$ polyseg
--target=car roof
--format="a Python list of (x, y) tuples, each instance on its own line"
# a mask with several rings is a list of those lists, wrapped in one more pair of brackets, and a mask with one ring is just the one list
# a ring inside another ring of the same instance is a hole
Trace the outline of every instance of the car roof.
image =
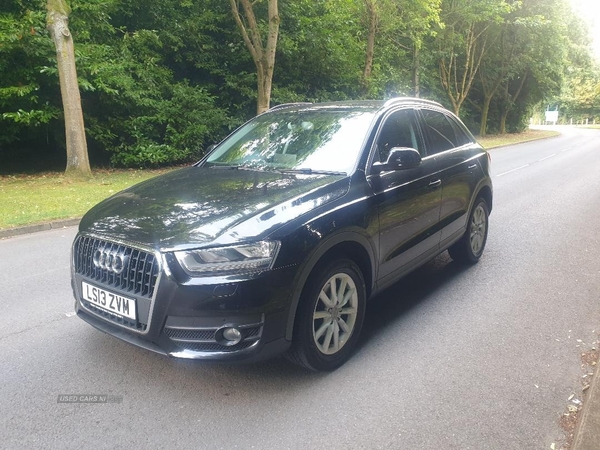
[(387, 100), (359, 100), (334, 102), (316, 103), (303, 102), (293, 103), (289, 103), (277, 105), (269, 109), (268, 112), (279, 110), (303, 111), (316, 110), (337, 110), (374, 112), (394, 106), (425, 105), (440, 107), (444, 107), (436, 102), (419, 98), (407, 97), (397, 97)]

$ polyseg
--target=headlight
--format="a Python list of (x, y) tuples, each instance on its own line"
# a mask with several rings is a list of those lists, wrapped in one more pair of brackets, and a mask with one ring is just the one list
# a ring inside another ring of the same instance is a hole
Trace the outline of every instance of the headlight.
[(175, 252), (175, 256), (185, 271), (191, 276), (200, 276), (219, 275), (243, 273), (244, 274), (266, 270), (270, 269), (273, 263), (279, 247), (279, 241), (262, 241), (257, 243), (225, 247)]

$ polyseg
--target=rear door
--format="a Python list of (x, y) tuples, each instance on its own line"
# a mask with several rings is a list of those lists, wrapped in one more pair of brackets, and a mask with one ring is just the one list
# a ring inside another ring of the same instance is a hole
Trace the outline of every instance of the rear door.
[(422, 119), (428, 154), (435, 155), (437, 166), (442, 184), (442, 196), (440, 212), (441, 240), (442, 246), (464, 233), (471, 200), (478, 182), (483, 174), (479, 160), (486, 155), (467, 130), (451, 115), (439, 110), (423, 108), (420, 112)]

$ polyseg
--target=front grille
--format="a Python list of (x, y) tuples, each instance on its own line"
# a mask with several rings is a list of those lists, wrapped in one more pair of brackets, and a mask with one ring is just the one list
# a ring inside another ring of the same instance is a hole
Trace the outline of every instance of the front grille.
[(165, 334), (174, 340), (210, 340), (214, 341), (215, 330), (191, 330), (187, 329), (165, 328)]
[[(124, 245), (88, 236), (81, 235), (76, 238), (74, 245), (74, 263), (76, 273), (95, 281), (105, 286), (117, 288), (135, 295), (151, 299), (153, 295), (159, 271), (159, 263), (154, 254)], [(128, 262), (120, 274), (95, 266), (93, 260), (94, 254), (99, 248), (107, 252), (123, 252)]]
[(247, 328), (243, 330), (243, 334), (245, 339), (247, 338), (259, 336), (260, 335), (261, 327), (253, 327), (251, 328)]

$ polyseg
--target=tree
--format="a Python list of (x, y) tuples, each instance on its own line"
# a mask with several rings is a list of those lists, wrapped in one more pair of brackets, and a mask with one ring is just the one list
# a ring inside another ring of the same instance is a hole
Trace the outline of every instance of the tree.
[(568, 63), (565, 72), (565, 77), (560, 96), (556, 99), (561, 111), (561, 115), (565, 115), (574, 121), (597, 120), (600, 116), (600, 61), (592, 60), (589, 44), (592, 40), (585, 22), (575, 15), (566, 15), (565, 19), (567, 23), (568, 30), (567, 59)]
[(426, 36), (435, 34), (434, 29), (435, 24), (439, 27), (440, 23), (440, 10), (441, 0), (424, 0), (417, 2), (411, 0), (399, 6), (400, 17), (408, 17), (409, 19), (405, 21), (405, 30), (403, 34), (409, 41), (412, 55), (412, 83), (413, 95), (420, 98), (421, 88), (421, 51), (424, 39)]
[[(270, 103), (381, 98), (411, 93), (443, 102), (457, 111), (470, 129), (511, 131), (524, 129), (536, 104), (556, 104), (578, 117), (597, 115), (598, 67), (588, 67), (589, 49), (584, 27), (569, 15), (567, 0), (297, 0), (278, 3), (272, 0), (204, 0), (200, 2), (149, 0), (3, 0), (0, 9), (0, 172), (65, 168), (65, 142), (71, 138), (61, 97), (64, 73), (57, 68), (55, 37), (60, 45), (72, 44), (71, 33), (77, 38), (77, 77), (90, 163), (142, 167), (184, 163), (201, 157), (203, 150), (255, 114), (268, 108)], [(68, 35), (56, 30), (47, 5), (57, 5)]]
[(444, 0), (442, 4), (442, 20), (445, 25), (438, 36), (439, 66), (439, 77), (441, 84), (451, 103), (454, 112), (458, 115), (463, 104), (468, 96), (480, 67), (483, 58), (488, 48), (488, 30), (493, 23), (499, 23), (503, 20), (502, 15), (510, 10), (509, 5), (503, 0)]
[(285, 18), (281, 24), (277, 50), (277, 71), (274, 78), (272, 101), (279, 103), (303, 101), (330, 101), (362, 98), (365, 92), (362, 76), (365, 59), (364, 25), (363, 20), (364, 7), (363, 0), (299, 0), (280, 4), (280, 15)]
[(487, 53), (482, 62), (479, 72), (479, 78), (483, 101), (480, 107), (481, 113), (479, 136), (484, 137), (487, 133), (488, 118), (491, 101), (497, 93), (503, 81), (507, 78), (511, 62), (514, 61), (514, 53), (515, 45), (506, 38), (506, 31), (503, 25), (492, 26), (491, 33), (495, 43)]
[(23, 168), (24, 164), (18, 160), (26, 161), (29, 169), (56, 167), (64, 167), (62, 160), (53, 166), (54, 159), (64, 158), (64, 149), (53, 149), (56, 138), (53, 125), (62, 113), (60, 106), (60, 96), (54, 94), (52, 87), (58, 93), (58, 78), (50, 76), (44, 69), (49, 63), (49, 55), (54, 59), (54, 47), (46, 32), (46, 0), (6, 1), (0, 8), (0, 131), (0, 171), (6, 173)]
[(377, 2), (374, 0), (364, 0), (367, 23), (367, 43), (365, 57), (365, 63), (363, 73), (363, 81), (366, 86), (371, 75), (373, 64), (375, 42), (376, 34), (378, 30), (380, 20)]
[(48, 0), (47, 7), (47, 26), (56, 48), (58, 70), (64, 113), (66, 140), (67, 161), (65, 175), (87, 177), (91, 176), (81, 102), (75, 63), (74, 44), (68, 25), (68, 20), (71, 10), (65, 0)]
[[(434, 34), (433, 25), (439, 24), (440, 0), (363, 0), (361, 15), (363, 16), (362, 36), (366, 36), (366, 46), (362, 76), (362, 84), (367, 95), (377, 95), (382, 89), (394, 91), (406, 92), (408, 83), (412, 85), (411, 91), (416, 97), (420, 96), (421, 50), (424, 38), (428, 35)], [(379, 73), (374, 74), (374, 67)]]
[[(267, 16), (268, 28), (266, 44), (264, 46), (259, 25), (256, 17), (253, 4), (257, 3), (249, 0), (230, 0), (233, 16), (256, 66), (257, 74), (257, 115), (269, 109), (271, 94), (277, 44), (280, 20), (278, 9), (278, 0), (268, 0), (268, 7)], [(239, 3), (241, 3), (242, 11), (240, 11)]]
[(502, 134), (507, 134), (507, 119), (509, 114), (515, 106), (523, 93), (526, 81), (529, 81), (530, 75), (529, 71), (526, 70), (517, 77), (505, 80), (500, 93), (501, 97), (500, 108), (501, 112), (500, 116), (499, 133)]
[(560, 102), (561, 112), (577, 122), (583, 122), (587, 119), (597, 121), (600, 117), (600, 68), (596, 68), (594, 72), (588, 71), (587, 73), (574, 75), (568, 77), (565, 89), (560, 97)]
[(557, 94), (563, 81), (564, 72), (569, 60), (568, 53), (576, 36), (574, 23), (569, 23), (573, 17), (562, 0), (524, 0), (520, 7), (513, 10), (503, 24), (506, 45), (510, 50), (510, 58), (504, 58), (507, 73), (495, 98), (499, 108), (499, 133), (520, 131), (527, 126), (534, 105)]
[[(396, 70), (402, 72), (403, 78), (410, 81), (412, 95), (419, 98), (421, 91), (422, 56), (421, 52), (425, 37), (435, 35), (436, 25), (440, 28), (440, 6), (441, 0), (395, 0), (393, 1), (382, 2), (383, 10), (380, 14), (381, 33), (390, 44), (392, 51), (400, 56)], [(410, 68), (409, 72), (403, 68)]]

